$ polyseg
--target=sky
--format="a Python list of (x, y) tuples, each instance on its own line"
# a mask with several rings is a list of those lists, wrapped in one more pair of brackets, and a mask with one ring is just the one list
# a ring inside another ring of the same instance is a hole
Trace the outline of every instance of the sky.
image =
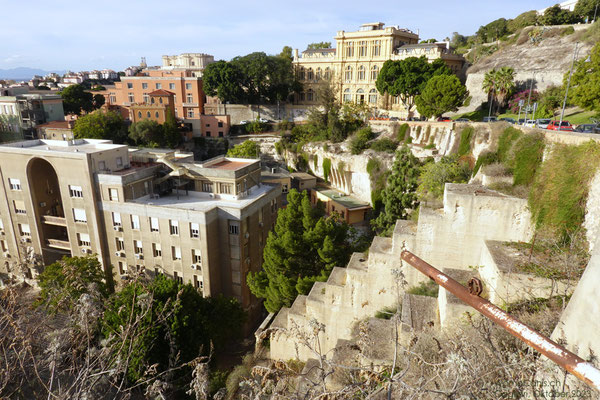
[(523, 0), (404, 1), (394, 0), (364, 1), (347, 0), (326, 1), (302, 0), (298, 1), (224, 0), (123, 0), (119, 2), (104, 2), (85, 0), (42, 0), (1, 0), (3, 39), (0, 43), (0, 69), (27, 67), (48, 70), (71, 70), (75, 71), (107, 68), (121, 70), (131, 65), (139, 65), (141, 57), (146, 57), (148, 65), (161, 65), (161, 56), (192, 52), (208, 53), (225, 60), (256, 51), (277, 54), (286, 45), (303, 50), (311, 42), (332, 41), (337, 31), (355, 31), (364, 22), (383, 22), (387, 25), (397, 25), (419, 33), (422, 39), (436, 38), (441, 41), (456, 31), (464, 35), (471, 35), (481, 26), (501, 17), (512, 18), (525, 11), (544, 8), (555, 3), (547, 0)]

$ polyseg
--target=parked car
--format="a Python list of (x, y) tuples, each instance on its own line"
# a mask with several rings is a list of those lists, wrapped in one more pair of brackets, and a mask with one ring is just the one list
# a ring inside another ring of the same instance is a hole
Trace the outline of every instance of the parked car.
[(520, 119), (519, 119), (517, 123), (519, 125), (524, 125), (524, 124), (526, 121), (526, 119), (522, 119), (524, 118)]
[(527, 127), (531, 127), (532, 128), (536, 127), (536, 120), (526, 120), (523, 126)]
[(447, 117), (442, 117), (444, 116), (437, 118), (437, 122), (450, 122), (452, 121), (451, 118)]
[(541, 129), (547, 129), (548, 124), (551, 122), (551, 119), (537, 119), (536, 122), (536, 127), (540, 128)]
[(501, 120), (499, 121), (503, 121), (511, 124), (515, 124), (516, 123), (515, 119), (508, 117), (504, 117), (499, 119)]
[(562, 125), (559, 121), (553, 120), (555, 121), (551, 121), (548, 125), (546, 129), (551, 130), (569, 131), (573, 131), (574, 130), (572, 125), (567, 121), (562, 121)]
[(574, 131), (584, 133), (600, 133), (600, 126), (597, 124), (584, 124), (577, 126), (574, 130)]
[(273, 122), (269, 120), (261, 117), (260, 116), (257, 120), (261, 123), (266, 123)]
[(390, 116), (389, 121), (399, 121), (399, 118), (397, 117), (391, 117)]
[(497, 117), (493, 116), (495, 117), (483, 117), (483, 122), (497, 122)]
[(471, 121), (467, 118), (459, 118), (454, 121), (456, 122), (469, 122)]
[(245, 120), (243, 120), (238, 124), (243, 125), (247, 124), (251, 121)]

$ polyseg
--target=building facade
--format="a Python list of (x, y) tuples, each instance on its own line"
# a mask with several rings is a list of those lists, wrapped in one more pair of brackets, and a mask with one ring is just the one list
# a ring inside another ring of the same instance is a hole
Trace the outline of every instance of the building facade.
[(60, 95), (54, 94), (36, 94), (29, 93), (25, 94), (17, 94), (13, 96), (0, 96), (0, 131), (20, 133), (22, 137), (29, 139), (36, 137), (36, 127), (41, 124), (52, 121), (64, 121), (64, 112), (62, 99)]
[(401, 110), (402, 106), (399, 99), (380, 95), (374, 85), (385, 61), (424, 56), (431, 62), (436, 59), (444, 60), (453, 73), (460, 74), (465, 61), (463, 57), (453, 53), (447, 42), (419, 44), (419, 36), (409, 30), (395, 27), (384, 27), (384, 23), (369, 23), (362, 25), (358, 31), (351, 32), (339, 31), (335, 37), (336, 48), (305, 50), (300, 56), (297, 49), (294, 53), (294, 63), (298, 78), (303, 85), (303, 91), (297, 95), (297, 103), (311, 105), (318, 103), (317, 95), (320, 85), (331, 83), (340, 102), (348, 102), (365, 103), (372, 107)]
[(193, 76), (201, 77), (204, 69), (211, 63), (215, 62), (214, 56), (202, 53), (182, 53), (184, 54), (170, 56), (166, 55), (162, 55), (162, 63), (163, 61), (162, 69), (168, 70), (171, 69), (185, 69), (193, 71)]
[[(15, 274), (20, 260), (28, 254), (38, 254), (45, 265), (66, 256), (95, 254), (110, 275), (114, 275), (117, 282), (128, 279), (132, 274), (164, 274), (181, 282), (192, 284), (207, 296), (218, 294), (236, 297), (251, 316), (259, 314), (260, 304), (251, 294), (246, 284), (247, 272), (261, 270), (262, 252), (269, 231), (275, 223), (282, 187), (260, 183), (260, 161), (220, 157), (196, 164), (191, 154), (159, 149), (130, 149), (125, 145), (115, 145), (109, 141), (84, 139), (71, 141), (33, 140), (0, 146), (0, 247), (0, 273)], [(29, 270), (25, 275), (32, 279), (39, 271)]]

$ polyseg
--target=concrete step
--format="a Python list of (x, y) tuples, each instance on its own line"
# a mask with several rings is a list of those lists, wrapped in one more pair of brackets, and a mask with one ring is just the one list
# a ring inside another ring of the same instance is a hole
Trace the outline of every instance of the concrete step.
[(435, 297), (416, 295), (405, 293), (402, 302), (402, 313), (401, 317), (402, 325), (402, 332), (407, 333), (421, 331), (432, 328), (439, 329), (438, 299)]
[(305, 317), (306, 313), (306, 302), (307, 296), (305, 295), (299, 295), (297, 297), (289, 310), (289, 315), (295, 315), (303, 317)]

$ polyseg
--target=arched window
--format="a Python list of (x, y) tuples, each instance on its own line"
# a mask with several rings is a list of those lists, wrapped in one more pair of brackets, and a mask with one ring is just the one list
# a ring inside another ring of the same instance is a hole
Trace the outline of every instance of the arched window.
[(151, 114), (148, 110), (147, 114), (147, 118), (150, 118), (151, 116)]
[(312, 68), (308, 68), (307, 73), (307, 80), (310, 81), (314, 80), (314, 72)]
[(377, 80), (378, 75), (379, 71), (379, 67), (376, 65), (374, 65), (371, 69), (371, 80), (375, 81), (376, 80)]
[(155, 116), (158, 120), (159, 116), (159, 114), (158, 110), (155, 114)]
[(304, 67), (300, 67), (298, 77), (299, 75), (299, 80), (305, 80), (305, 71)]
[(365, 80), (365, 67), (361, 65), (358, 69), (358, 80), (362, 81)]
[(371, 89), (369, 92), (369, 97), (368, 99), (370, 104), (376, 104), (377, 102), (377, 90), (375, 89)]
[(163, 102), (163, 101), (162, 97), (159, 97), (159, 103), (162, 104)]
[(142, 114), (141, 111), (138, 111), (138, 118), (142, 118)]
[(343, 101), (346, 102), (351, 102), (351, 93), (349, 88), (348, 88), (344, 90), (343, 95)]
[(319, 81), (322, 77), (322, 71), (320, 67), (319, 66), (316, 70), (316, 80)]
[(346, 70), (345, 71), (345, 80), (348, 82), (352, 80), (353, 71), (351, 66), (347, 66)]
[(365, 101), (365, 97), (363, 89), (358, 89), (356, 92), (356, 103), (361, 104), (363, 104)]
[(331, 78), (331, 71), (329, 67), (326, 67), (324, 75), (324, 77), (327, 81), (328, 80)]
[(309, 89), (307, 92), (307, 98), (306, 96), (307, 101), (311, 101), (311, 103), (314, 99), (314, 93), (312, 89)]

